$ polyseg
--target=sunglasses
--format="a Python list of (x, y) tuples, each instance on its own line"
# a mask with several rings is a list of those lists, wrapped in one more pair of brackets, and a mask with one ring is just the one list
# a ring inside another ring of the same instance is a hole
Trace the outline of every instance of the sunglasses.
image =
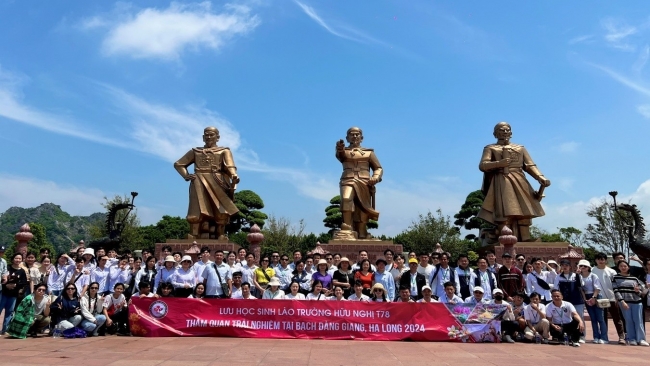
[(334, 259), (330, 257), (328, 258), (324, 258), (327, 260), (332, 260)]
[(517, 259), (517, 261), (525, 261), (525, 259), (524, 258), (521, 258)]
[(286, 258), (283, 258), (280, 260), (284, 261), (288, 261), (290, 259)]
[(44, 288), (40, 288), (35, 290), (38, 292), (43, 292), (46, 290)]
[(97, 290), (100, 288), (98, 287), (90, 287), (91, 290)]
[(279, 258), (279, 256), (277, 255), (275, 255), (271, 257), (275, 258)]
[(269, 260), (267, 259), (263, 259), (262, 262), (269, 262)]

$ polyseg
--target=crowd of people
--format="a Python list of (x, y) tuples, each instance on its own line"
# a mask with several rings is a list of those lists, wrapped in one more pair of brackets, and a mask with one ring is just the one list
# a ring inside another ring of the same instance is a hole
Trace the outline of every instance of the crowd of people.
[[(133, 297), (154, 297), (317, 300), (343, 301), (502, 304), (508, 309), (500, 315), (503, 342), (567, 343), (577, 347), (586, 341), (584, 314), (586, 308), (591, 320), (593, 344), (609, 344), (607, 315), (612, 318), (621, 344), (646, 346), (644, 319), (644, 308), (650, 304), (647, 294), (650, 283), (650, 259), (642, 263), (642, 267), (630, 266), (622, 253), (613, 253), (614, 268), (607, 267), (607, 254), (597, 253), (594, 266), (587, 260), (580, 260), (576, 268), (567, 260), (545, 262), (539, 258), (526, 259), (521, 253), (514, 258), (508, 252), (502, 255), (502, 264), (497, 263), (495, 254), (491, 251), (476, 261), (476, 268), (471, 268), (468, 255), (460, 255), (453, 267), (449, 253), (410, 253), (406, 256), (386, 250), (383, 257), (371, 263), (365, 250), (360, 251), (356, 263), (339, 254), (311, 255), (304, 257), (299, 250), (291, 255), (273, 252), (258, 259), (243, 248), (236, 252), (226, 253), (202, 247), (197, 262), (166, 245), (158, 259), (145, 249), (139, 257), (128, 251), (119, 254), (114, 250), (81, 248), (74, 255), (60, 254), (53, 262), (47, 250), (40, 251), (38, 263), (35, 253), (14, 253), (8, 260), (0, 259), (2, 290), (0, 294), (0, 311), (4, 311), (2, 334), (14, 338), (78, 331), (89, 337), (110, 334), (129, 335), (128, 306)], [(0, 257), (4, 256), (4, 247), (0, 247)]]

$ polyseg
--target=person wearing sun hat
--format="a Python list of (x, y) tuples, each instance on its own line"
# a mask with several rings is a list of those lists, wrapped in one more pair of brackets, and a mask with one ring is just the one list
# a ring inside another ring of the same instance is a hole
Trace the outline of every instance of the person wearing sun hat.
[(154, 283), (154, 288), (151, 290), (155, 293), (159, 289), (161, 284), (166, 283), (170, 283), (171, 285), (171, 280), (176, 271), (176, 261), (172, 255), (169, 255), (164, 258), (163, 266), (158, 270)]
[(392, 301), (396, 299), (397, 295), (395, 289), (395, 282), (391, 273), (386, 270), (387, 262), (384, 258), (380, 258), (376, 260), (376, 266), (377, 270), (373, 274), (373, 283), (380, 283), (385, 288), (388, 298)]
[(186, 255), (181, 258), (180, 266), (175, 272), (171, 279), (172, 284), (175, 290), (174, 291), (175, 297), (186, 298), (192, 294), (193, 290), (197, 283), (197, 275), (193, 267), (193, 261), (189, 255)]
[(419, 263), (416, 258), (410, 258), (408, 262), (409, 266), (409, 271), (402, 274), (400, 281), (400, 286), (406, 287), (410, 289), (411, 296), (414, 300), (418, 300), (422, 298), (422, 288), (427, 284), (427, 280), (424, 275), (417, 272), (418, 267)]
[(88, 275), (97, 265), (97, 261), (95, 257), (95, 252), (93, 248), (85, 248), (82, 257), (84, 260), (84, 269), (88, 271)]
[(284, 291), (280, 289), (281, 283), (277, 277), (274, 277), (269, 281), (267, 289), (263, 293), (262, 299), (270, 299), (275, 300), (284, 299), (285, 295)]
[(388, 298), (388, 295), (385, 288), (384, 287), (381, 283), (376, 283), (372, 286), (371, 291), (371, 296), (369, 301), (372, 302), (388, 302), (392, 301)]
[(598, 344), (604, 344), (608, 337), (607, 335), (608, 329), (604, 319), (604, 309), (599, 308), (597, 305), (597, 301), (601, 296), (602, 288), (599, 277), (591, 271), (591, 265), (588, 260), (583, 259), (579, 261), (578, 266), (583, 283), (582, 290), (586, 299), (585, 306), (590, 317), (593, 337), (593, 343)]
[(334, 286), (340, 286), (343, 290), (345, 298), (349, 297), (354, 291), (353, 287), (354, 283), (354, 274), (351, 268), (351, 263), (347, 257), (342, 257), (339, 262), (337, 266), (338, 269), (333, 273), (333, 282)]

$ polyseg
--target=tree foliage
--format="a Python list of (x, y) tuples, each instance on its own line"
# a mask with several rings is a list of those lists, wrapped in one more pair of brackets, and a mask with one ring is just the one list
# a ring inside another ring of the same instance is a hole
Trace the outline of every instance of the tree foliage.
[[(483, 204), (485, 197), (481, 190), (477, 190), (470, 193), (466, 198), (466, 200), (462, 205), (459, 212), (454, 215), (455, 220), (454, 225), (467, 230), (473, 230), (487, 228), (493, 228), (493, 225), (477, 217)], [(477, 234), (468, 234), (465, 238), (469, 240), (473, 240), (477, 238)]]
[(138, 230), (140, 234), (141, 242), (144, 246), (139, 249), (152, 248), (157, 243), (163, 243), (168, 239), (186, 239), (189, 232), (189, 224), (186, 219), (176, 216), (172, 216), (164, 215), (161, 220), (154, 225), (141, 226)]
[[(133, 250), (140, 249), (146, 245), (140, 230), (140, 221), (137, 214), (137, 209), (133, 209), (127, 217), (126, 216), (127, 210), (121, 210), (116, 215), (115, 222), (122, 222), (123, 228), (121, 236), (122, 240), (121, 249), (128, 249)], [(105, 222), (97, 222), (90, 227), (89, 232), (91, 239), (99, 239), (108, 236), (107, 227)], [(121, 195), (115, 195), (112, 199), (104, 197), (105, 202), (101, 204), (105, 209), (108, 212), (113, 205), (125, 203), (131, 203), (131, 196), (129, 195), (119, 196)]]
[(588, 224), (585, 230), (585, 239), (588, 245), (596, 249), (605, 251), (607, 253), (620, 252), (627, 253), (629, 242), (627, 234), (627, 226), (632, 223), (632, 218), (629, 212), (621, 210), (614, 210), (609, 202), (603, 199), (600, 203), (591, 205), (586, 214), (597, 222)]
[(256, 193), (250, 190), (243, 190), (235, 193), (234, 198), (234, 202), (239, 210), (239, 212), (231, 217), (230, 223), (226, 228), (226, 232), (229, 234), (236, 233), (240, 231), (248, 232), (252, 225), (256, 224), (261, 228), (263, 228), (268, 217), (267, 215), (260, 210), (264, 208), (264, 203), (260, 196)]
[[(337, 195), (330, 200), (330, 205), (326, 207), (325, 211), (326, 215), (325, 219), (323, 220), (324, 226), (330, 229), (329, 232), (332, 233), (334, 229), (339, 229), (343, 222), (343, 216), (340, 209), (341, 199), (340, 195)], [(367, 229), (378, 229), (378, 222), (374, 220), (370, 220), (367, 224)]]
[(453, 258), (457, 258), (458, 254), (465, 253), (471, 250), (477, 251), (480, 244), (471, 240), (461, 239), (459, 228), (454, 226), (449, 216), (444, 216), (439, 208), (435, 215), (429, 211), (426, 215), (420, 214), (418, 218), (412, 222), (408, 229), (401, 233), (394, 238), (395, 243), (404, 245), (404, 251), (414, 251), (417, 253), (429, 253), (433, 251), (437, 243), (441, 243), (442, 249), (451, 253)]

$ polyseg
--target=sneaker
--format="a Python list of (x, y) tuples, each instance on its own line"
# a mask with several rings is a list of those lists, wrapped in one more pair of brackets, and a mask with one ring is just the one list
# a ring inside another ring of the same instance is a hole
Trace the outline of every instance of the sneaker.
[(601, 344), (607, 344), (610, 342), (605, 340), (601, 339), (600, 339), (598, 343)]
[(579, 341), (579, 343), (584, 344), (585, 343), (585, 339), (584, 338), (580, 338)]
[(650, 345), (647, 341), (643, 340), (638, 343), (641, 346), (646, 346), (646, 347), (650, 346)]
[(631, 341), (630, 342), (629, 340), (628, 345), (633, 346), (637, 346), (637, 342), (633, 340)]
[(620, 336), (618, 343), (618, 344), (625, 345), (626, 343), (626, 342), (625, 338), (621, 337)]
[(541, 340), (542, 344), (549, 344), (549, 340), (545, 338)]
[(515, 341), (509, 336), (511, 335), (504, 335), (503, 337), (503, 341), (509, 343), (515, 343)]
[(580, 347), (580, 343), (578, 342), (573, 342), (570, 344), (574, 347)]
[(601, 343), (600, 342), (600, 339), (594, 339), (592, 342), (592, 343), (597, 344)]

